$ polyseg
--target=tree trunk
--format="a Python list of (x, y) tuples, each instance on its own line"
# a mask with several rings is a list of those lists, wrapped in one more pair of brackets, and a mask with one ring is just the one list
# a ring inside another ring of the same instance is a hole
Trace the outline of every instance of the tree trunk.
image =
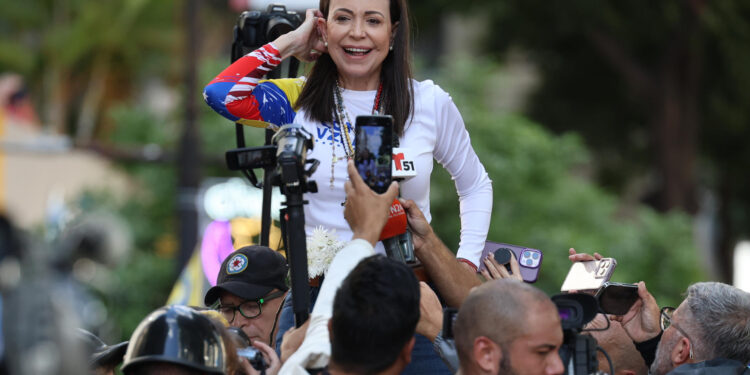
[(201, 176), (200, 170), (201, 158), (200, 142), (196, 125), (198, 92), (197, 87), (197, 69), (199, 24), (197, 16), (198, 12), (198, 0), (187, 0), (184, 7), (186, 32), (185, 47), (186, 55), (184, 61), (186, 61), (185, 74), (185, 121), (180, 140), (177, 163), (178, 174), (177, 205), (179, 225), (178, 230), (179, 247), (177, 267), (179, 271), (186, 265), (196, 247), (198, 236), (198, 216), (196, 204), (196, 199)]
[(109, 57), (101, 54), (95, 60), (86, 90), (84, 91), (80, 114), (77, 121), (75, 132), (76, 143), (83, 144), (89, 143), (92, 139), (96, 130), (96, 126), (102, 100), (106, 87), (106, 82), (109, 69)]

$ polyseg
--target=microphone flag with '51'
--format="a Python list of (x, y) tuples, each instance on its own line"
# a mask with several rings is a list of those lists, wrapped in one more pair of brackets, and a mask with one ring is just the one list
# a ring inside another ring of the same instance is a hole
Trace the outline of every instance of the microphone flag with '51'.
[(411, 149), (402, 147), (394, 147), (392, 153), (392, 171), (391, 175), (394, 180), (403, 180), (408, 179), (417, 175), (416, 168), (414, 164), (414, 158)]
[(410, 233), (407, 228), (407, 218), (405, 210), (399, 201), (395, 199), (390, 209), (389, 217), (382, 231), (379, 239), (383, 242), (388, 257), (403, 263), (410, 263), (415, 261), (413, 245)]

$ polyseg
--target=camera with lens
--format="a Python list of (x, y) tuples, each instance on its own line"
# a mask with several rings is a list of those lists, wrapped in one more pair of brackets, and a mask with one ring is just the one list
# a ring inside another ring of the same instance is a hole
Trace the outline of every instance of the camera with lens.
[[(317, 168), (319, 161), (314, 159), (307, 159), (307, 152), (313, 148), (312, 135), (298, 124), (288, 124), (281, 126), (272, 139), (273, 145), (228, 150), (225, 155), (227, 164), (230, 170), (249, 170), (276, 166), (272, 179), (272, 184), (280, 187), (283, 193), (290, 192), (317, 192), (317, 187), (313, 181), (306, 180)], [(309, 169), (305, 169), (305, 164), (313, 164)]]
[(597, 355), (598, 344), (593, 336), (580, 334), (583, 330), (584, 325), (593, 320), (598, 311), (598, 304), (595, 297), (587, 294), (572, 293), (556, 295), (552, 297), (560, 316), (562, 329), (564, 334), (563, 343), (559, 351), (561, 359), (565, 368), (565, 374), (572, 375), (597, 374), (599, 366)]
[(288, 11), (284, 5), (280, 4), (270, 4), (265, 12), (257, 11), (245, 11), (240, 15), (237, 26), (239, 35), (245, 47), (253, 49), (257, 48), (298, 27), (303, 22), (301, 17), (296, 11)]
[(249, 347), (239, 348), (237, 352), (238, 357), (247, 359), (251, 366), (255, 369), (259, 371), (266, 369), (268, 366), (265, 362), (261, 352), (257, 349), (253, 347), (247, 346)]
[(261, 352), (257, 349), (251, 346), (251, 342), (248, 336), (238, 327), (228, 327), (227, 330), (237, 345), (241, 346), (237, 350), (236, 354), (241, 358), (247, 359), (251, 366), (255, 369), (259, 371), (267, 369), (268, 365), (265, 361)]

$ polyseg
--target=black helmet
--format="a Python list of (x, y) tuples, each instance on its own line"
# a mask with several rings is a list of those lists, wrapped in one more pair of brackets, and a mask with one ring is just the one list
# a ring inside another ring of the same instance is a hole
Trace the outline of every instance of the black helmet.
[(112, 345), (108, 345), (95, 335), (93, 333), (82, 328), (77, 328), (78, 336), (84, 345), (84, 347), (89, 355), (89, 365), (94, 367), (101, 366), (116, 365), (122, 362), (128, 343), (127, 341)]
[(131, 336), (121, 369), (125, 370), (134, 364), (156, 362), (177, 364), (208, 373), (217, 374), (223, 374), (226, 368), (225, 349), (221, 334), (210, 320), (196, 311), (186, 306), (173, 305), (161, 308), (153, 312), (142, 321)]

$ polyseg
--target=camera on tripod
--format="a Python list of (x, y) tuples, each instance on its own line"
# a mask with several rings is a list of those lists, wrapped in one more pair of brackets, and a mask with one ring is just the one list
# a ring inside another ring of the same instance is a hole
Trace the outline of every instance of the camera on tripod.
[(298, 27), (303, 22), (301, 17), (296, 11), (288, 11), (283, 4), (270, 4), (265, 12), (255, 10), (251, 11), (245, 11), (240, 15), (237, 26), (237, 30), (245, 47), (255, 49)]
[[(263, 201), (261, 219), (260, 245), (268, 246), (270, 223), (271, 185), (279, 186), (282, 194), (287, 197), (279, 216), (285, 218), (281, 223), (282, 236), (290, 267), (292, 288), (296, 291), (291, 298), (298, 328), (309, 316), (309, 291), (303, 205), (307, 203), (303, 198), (305, 192), (317, 192), (317, 185), (308, 179), (317, 168), (319, 161), (307, 158), (307, 151), (313, 148), (312, 135), (298, 124), (288, 124), (280, 127), (275, 135), (271, 129), (266, 129), (265, 146), (248, 148), (245, 145), (243, 125), (236, 122), (237, 149), (227, 151), (226, 160), (230, 170), (241, 170), (254, 187), (263, 188)], [(243, 13), (234, 29), (234, 37), (231, 60), (236, 61), (246, 54), (248, 49), (255, 50), (302, 25), (302, 17), (295, 12), (288, 11), (284, 5), (271, 4), (265, 12), (251, 11)], [(286, 77), (295, 77), (300, 62), (292, 56), (264, 75), (269, 79), (281, 78), (286, 70)], [(263, 183), (259, 183), (254, 171), (259, 168), (264, 170)]]
[(563, 343), (559, 350), (561, 359), (565, 368), (565, 374), (572, 375), (597, 374), (599, 366), (597, 355), (598, 344), (593, 336), (580, 334), (583, 330), (584, 325), (593, 320), (598, 311), (598, 304), (595, 297), (587, 294), (573, 293), (569, 294), (561, 294), (551, 297), (558, 310), (564, 335)]

